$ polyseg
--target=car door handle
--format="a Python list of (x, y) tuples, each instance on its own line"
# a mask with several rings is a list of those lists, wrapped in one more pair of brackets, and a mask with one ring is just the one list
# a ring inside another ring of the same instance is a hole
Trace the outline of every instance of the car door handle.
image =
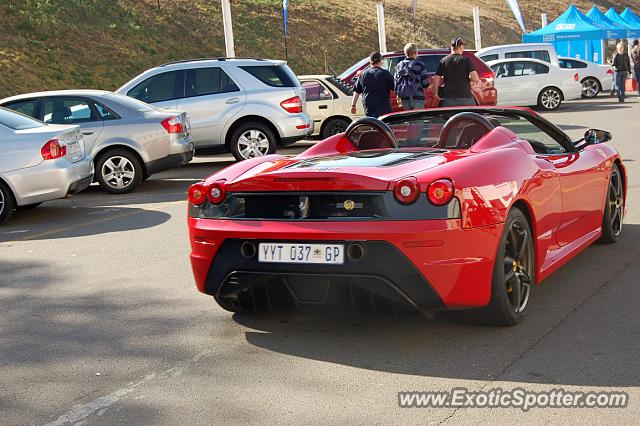
[(240, 98), (236, 97), (232, 98), (227, 99), (225, 103), (228, 104), (234, 104), (239, 102), (240, 100)]
[(84, 129), (86, 130), (82, 130), (82, 134), (85, 135), (92, 135), (95, 131), (92, 129)]
[(322, 109), (328, 109), (328, 105), (321, 105), (317, 108)]

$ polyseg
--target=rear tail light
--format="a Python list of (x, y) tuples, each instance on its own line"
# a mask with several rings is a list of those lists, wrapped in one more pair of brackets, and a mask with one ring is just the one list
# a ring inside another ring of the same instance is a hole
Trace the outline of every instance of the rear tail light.
[(580, 74), (576, 73), (574, 75), (574, 81), (576, 81), (576, 82), (580, 80), (579, 75)]
[(401, 180), (396, 183), (393, 190), (395, 198), (402, 204), (411, 204), (416, 201), (420, 194), (420, 190), (418, 180), (414, 177), (410, 177)]
[(219, 182), (214, 182), (208, 189), (207, 196), (210, 202), (214, 204), (219, 204), (223, 202), (226, 196), (226, 192), (223, 184)]
[(201, 205), (206, 201), (207, 195), (207, 189), (205, 183), (197, 183), (190, 186), (188, 193), (188, 199), (190, 203), (197, 205)]
[(427, 190), (427, 195), (429, 200), (432, 204), (440, 206), (448, 203), (453, 198), (454, 194), (454, 189), (453, 184), (450, 180), (446, 179), (441, 179), (431, 183)]
[(188, 197), (189, 202), (196, 205), (202, 205), (207, 199), (214, 204), (219, 204), (223, 202), (226, 196), (226, 193), (223, 182), (216, 182), (210, 185), (201, 182), (193, 185), (189, 188)]
[(176, 117), (171, 117), (166, 119), (161, 122), (162, 125), (166, 130), (169, 134), (178, 133), (182, 133), (184, 130), (184, 126), (179, 116), (174, 116)]
[(60, 144), (59, 139), (52, 139), (47, 141), (41, 149), (41, 155), (44, 160), (50, 160), (60, 158), (66, 156), (66, 146)]
[(614, 74), (614, 71), (612, 69), (608, 69), (606, 73), (612, 75)]
[(490, 70), (483, 71), (485, 72), (480, 73), (480, 79), (489, 82), (493, 82), (495, 76), (494, 72)]
[(285, 110), (290, 113), (301, 113), (303, 110), (303, 106), (301, 98), (299, 96), (295, 96), (295, 97), (290, 98), (280, 103), (280, 106)]

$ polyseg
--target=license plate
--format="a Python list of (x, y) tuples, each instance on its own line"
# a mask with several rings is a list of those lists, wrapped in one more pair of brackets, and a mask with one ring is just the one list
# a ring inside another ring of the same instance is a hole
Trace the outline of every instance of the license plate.
[(72, 156), (80, 151), (80, 145), (76, 142), (74, 142), (67, 145), (67, 153)]
[(258, 248), (259, 250), (258, 262), (273, 263), (290, 263), (313, 264), (344, 264), (344, 245), (340, 244), (308, 244), (278, 243), (260, 243)]

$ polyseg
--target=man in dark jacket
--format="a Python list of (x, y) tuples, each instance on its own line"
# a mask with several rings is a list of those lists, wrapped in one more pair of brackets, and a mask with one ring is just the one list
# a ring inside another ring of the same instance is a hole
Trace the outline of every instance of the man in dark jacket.
[(365, 114), (367, 117), (373, 117), (377, 118), (393, 111), (391, 105), (390, 96), (394, 89), (394, 78), (390, 72), (382, 68), (382, 58), (380, 52), (373, 52), (370, 56), (370, 67), (361, 73), (355, 86), (352, 100), (351, 111), (352, 115), (356, 113), (356, 103), (361, 95)]
[(625, 87), (627, 78), (630, 72), (630, 60), (628, 55), (624, 51), (624, 44), (621, 42), (616, 45), (617, 50), (612, 59), (612, 63), (615, 73), (616, 88), (618, 96), (619, 102), (624, 102), (626, 95), (626, 87)]
[(417, 59), (418, 55), (418, 46), (414, 43), (407, 43), (404, 48), (405, 58), (396, 65), (395, 72), (395, 90), (398, 106), (407, 111), (425, 107), (425, 101), (429, 82), (427, 70), (423, 62)]
[(438, 100), (440, 85), (443, 78), (445, 85), (445, 96), (441, 106), (460, 106), (475, 105), (476, 103), (470, 88), (471, 83), (477, 83), (479, 80), (479, 76), (471, 59), (462, 54), (464, 50), (464, 43), (462, 39), (458, 37), (452, 40), (451, 45), (451, 54), (442, 59), (439, 64), (433, 82), (433, 93)]
[(631, 56), (633, 63), (633, 69), (634, 75), (636, 82), (638, 91), (638, 95), (640, 98), (640, 43), (637, 38), (633, 43), (633, 47), (631, 51)]

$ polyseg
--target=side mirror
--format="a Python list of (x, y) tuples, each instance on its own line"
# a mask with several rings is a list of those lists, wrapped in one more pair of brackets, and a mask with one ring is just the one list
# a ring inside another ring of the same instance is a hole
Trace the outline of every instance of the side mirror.
[(606, 142), (612, 140), (612, 134), (608, 131), (596, 129), (590, 129), (585, 132), (584, 139), (589, 145), (598, 144)]
[(585, 132), (584, 137), (574, 143), (574, 144), (578, 150), (583, 150), (587, 145), (593, 145), (603, 143), (612, 140), (612, 136), (611, 132), (606, 131), (598, 129), (590, 129)]

